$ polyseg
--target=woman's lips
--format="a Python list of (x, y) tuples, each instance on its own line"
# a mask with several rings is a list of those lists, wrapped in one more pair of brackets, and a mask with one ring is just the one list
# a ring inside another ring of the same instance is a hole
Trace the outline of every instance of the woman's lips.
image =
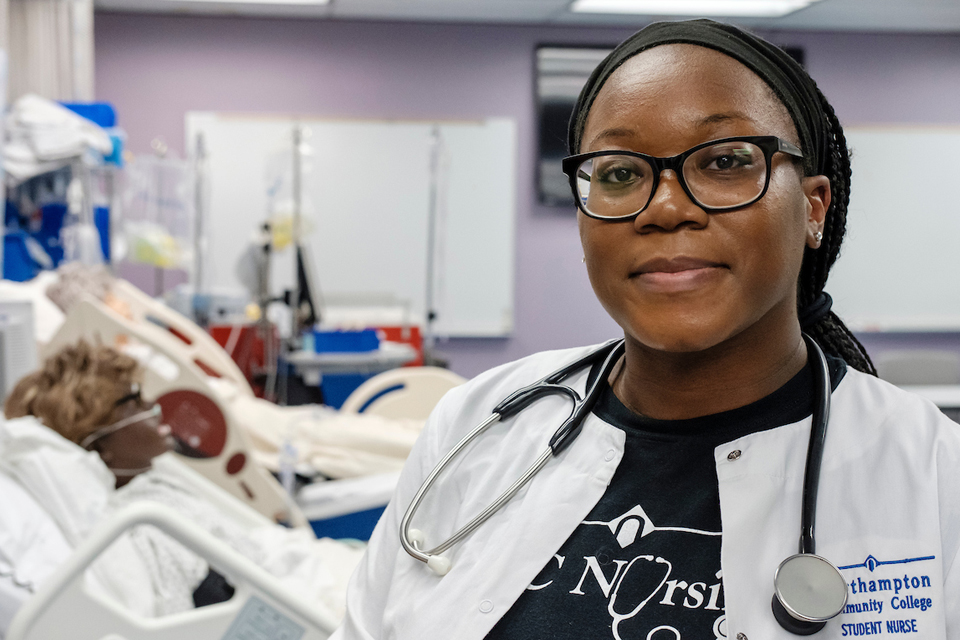
[(725, 265), (711, 261), (697, 258), (685, 257), (674, 258), (655, 258), (644, 263), (631, 274), (641, 286), (649, 290), (666, 293), (688, 291), (703, 287), (709, 284), (728, 269)]

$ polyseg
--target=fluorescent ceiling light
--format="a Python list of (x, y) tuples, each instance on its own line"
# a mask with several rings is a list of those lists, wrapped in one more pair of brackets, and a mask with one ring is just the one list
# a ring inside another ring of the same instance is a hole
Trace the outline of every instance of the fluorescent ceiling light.
[(275, 5), (325, 5), (329, 4), (330, 0), (178, 0), (184, 2), (209, 3), (214, 3), (223, 5), (242, 4)]
[(781, 17), (805, 7), (820, 0), (576, 0), (570, 7), (572, 12), (684, 16), (727, 16), (750, 17)]

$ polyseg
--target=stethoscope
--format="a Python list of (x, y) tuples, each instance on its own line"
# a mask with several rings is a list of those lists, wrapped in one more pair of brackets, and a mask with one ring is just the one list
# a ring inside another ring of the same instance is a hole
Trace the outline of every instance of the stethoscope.
[[(508, 396), (493, 409), (490, 416), (471, 431), (436, 465), (417, 492), (402, 518), (400, 526), (400, 542), (406, 552), (442, 577), (451, 569), (451, 561), (442, 554), (474, 531), (498, 511), (554, 457), (568, 447), (580, 433), (584, 419), (592, 410), (605, 384), (625, 351), (624, 340), (615, 340)], [(552, 436), (546, 448), (529, 468), (494, 501), (446, 540), (430, 550), (422, 550), (425, 538), (422, 531), (409, 528), (414, 516), (429, 489), (457, 455), (491, 426), (516, 414), (540, 398), (555, 394), (569, 397), (574, 403), (572, 412)], [(828, 560), (815, 554), (814, 534), (818, 486), (825, 439), (830, 410), (831, 384), (826, 357), (813, 339), (803, 333), (809, 354), (814, 355), (814, 409), (803, 484), (799, 552), (782, 561), (774, 576), (773, 616), (785, 630), (798, 635), (810, 635), (821, 630), (829, 620), (840, 614), (847, 602), (847, 585), (840, 571)], [(599, 373), (582, 398), (572, 388), (559, 383), (579, 370), (603, 361)]]

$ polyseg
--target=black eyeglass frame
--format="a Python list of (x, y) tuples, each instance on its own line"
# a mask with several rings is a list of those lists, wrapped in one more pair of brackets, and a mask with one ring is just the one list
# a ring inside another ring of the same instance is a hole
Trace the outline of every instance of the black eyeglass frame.
[(138, 402), (142, 402), (141, 389), (139, 383), (133, 383), (131, 386), (131, 392), (121, 397), (115, 402), (114, 406), (118, 407), (132, 400), (136, 400)]
[[(751, 205), (763, 198), (768, 189), (771, 176), (772, 156), (777, 152), (803, 159), (803, 153), (797, 146), (776, 136), (736, 136), (704, 142), (672, 157), (658, 157), (626, 150), (605, 150), (573, 155), (563, 158), (562, 163), (562, 171), (568, 176), (574, 199), (579, 210), (589, 217), (606, 221), (626, 221), (634, 219), (647, 208), (654, 197), (658, 188), (662, 171), (669, 169), (673, 170), (681, 187), (690, 200), (707, 212), (729, 211)], [(766, 165), (765, 182), (762, 190), (755, 198), (745, 203), (722, 207), (712, 207), (703, 204), (693, 195), (687, 184), (682, 171), (683, 164), (689, 156), (704, 148), (728, 142), (745, 142), (755, 145), (763, 151)], [(653, 182), (647, 202), (636, 212), (620, 216), (601, 216), (588, 211), (580, 196), (577, 184), (577, 172), (582, 163), (593, 158), (613, 155), (620, 155), (640, 158), (646, 161), (653, 169)]]

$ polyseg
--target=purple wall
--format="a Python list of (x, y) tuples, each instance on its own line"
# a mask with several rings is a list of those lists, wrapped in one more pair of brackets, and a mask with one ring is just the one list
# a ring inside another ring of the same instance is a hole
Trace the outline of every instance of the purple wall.
[[(516, 119), (519, 133), (515, 334), (509, 339), (454, 339), (441, 345), (455, 371), (469, 376), (494, 365), (535, 351), (589, 343), (618, 335), (618, 329), (594, 299), (582, 265), (574, 213), (538, 205), (534, 188), (536, 141), (533, 92), (533, 55), (536, 44), (614, 44), (631, 33), (627, 30), (584, 28), (251, 19), (96, 13), (96, 98), (114, 103), (133, 152), (145, 152), (156, 135), (182, 153), (185, 111), (194, 110), (301, 113), (313, 115), (382, 118), (461, 119), (498, 116)], [(908, 122), (957, 123), (960, 117), (960, 35), (886, 35), (819, 33), (769, 33), (772, 41), (805, 47), (808, 67), (847, 124)], [(927, 345), (932, 341), (960, 351), (958, 335), (913, 338)], [(869, 345), (881, 349), (897, 345), (897, 338), (866, 336)]]

